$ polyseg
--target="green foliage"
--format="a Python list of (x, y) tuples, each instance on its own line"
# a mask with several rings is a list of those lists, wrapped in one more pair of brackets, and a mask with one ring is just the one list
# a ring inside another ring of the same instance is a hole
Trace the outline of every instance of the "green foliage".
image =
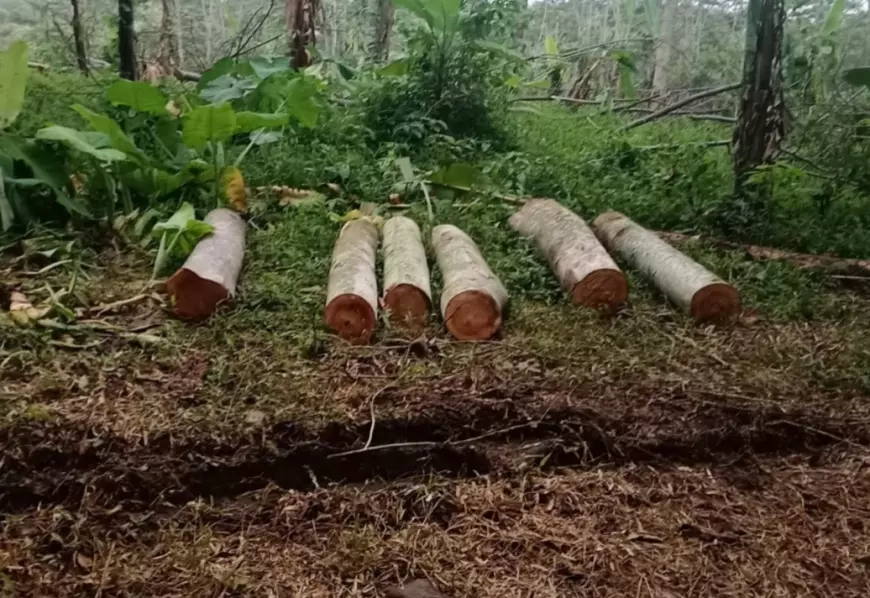
[(107, 88), (106, 97), (114, 106), (127, 106), (135, 111), (150, 114), (156, 116), (164, 116), (167, 112), (166, 107), (168, 100), (164, 93), (156, 87), (146, 82), (137, 81), (137, 82), (120, 79)]
[(8, 128), (16, 119), (21, 110), (24, 100), (26, 83), (28, 76), (28, 45), (22, 41), (16, 41), (11, 44), (9, 48), (4, 51), (0, 52), (0, 130)]
[(200, 150), (210, 143), (219, 143), (230, 139), (236, 130), (236, 113), (229, 104), (200, 106), (185, 116), (182, 137), (184, 143), (191, 148)]
[(203, 237), (213, 232), (213, 227), (207, 223), (197, 220), (193, 206), (184, 202), (179, 209), (169, 218), (165, 221), (155, 224), (152, 230), (152, 237), (160, 240), (159, 246), (154, 265), (153, 277), (157, 277), (165, 268), (170, 259), (183, 259), (192, 252), (198, 241)]
[(460, 3), (455, 0), (408, 0), (396, 4), (411, 12), (422, 21), (422, 25), (406, 32), (409, 55), (401, 60), (374, 72), (371, 78), (360, 82), (357, 95), (363, 123), (373, 134), (373, 140), (382, 143), (388, 141), (417, 145), (423, 139), (435, 134), (489, 140), (501, 145), (507, 142), (502, 125), (507, 111), (507, 99), (510, 89), (505, 83), (517, 68), (516, 57), (499, 44), (484, 38), (487, 22), (478, 20), (476, 14), (460, 12)]
[(110, 144), (109, 137), (98, 132), (91, 133), (78, 131), (67, 127), (55, 125), (41, 130), (36, 134), (36, 139), (48, 141), (57, 141), (63, 143), (73, 149), (91, 156), (99, 161), (108, 162), (126, 160), (126, 154), (120, 151), (106, 147)]

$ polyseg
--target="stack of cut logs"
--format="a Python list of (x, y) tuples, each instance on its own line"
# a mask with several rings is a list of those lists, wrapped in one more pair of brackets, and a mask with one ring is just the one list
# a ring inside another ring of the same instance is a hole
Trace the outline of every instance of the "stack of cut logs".
[[(510, 219), (510, 226), (537, 246), (575, 304), (614, 314), (628, 299), (628, 281), (609, 253), (614, 253), (658, 287), (664, 295), (698, 321), (726, 320), (737, 314), (741, 305), (736, 289), (699, 264), (619, 212), (606, 212), (596, 219), (591, 228), (580, 217), (552, 199), (534, 199), (525, 203)], [(377, 224), (365, 217), (345, 223), (335, 244), (328, 281), (325, 314), (326, 326), (351, 343), (369, 343), (375, 330), (379, 305), (386, 310), (391, 324), (417, 332), (429, 321), (432, 297), (427, 256), (419, 226), (409, 218), (396, 216), (383, 223), (383, 296), (379, 302), (376, 267), (380, 236)], [(431, 246), (443, 278), (440, 309), (447, 331), (460, 340), (486, 340), (499, 333), (509, 292), (488, 265), (474, 240), (454, 225), (438, 225), (431, 232)], [(208, 317), (220, 304), (232, 298), (244, 255), (245, 224), (237, 214), (228, 210), (214, 210), (206, 219), (214, 228), (213, 234), (200, 242), (182, 268), (166, 282), (178, 316), (195, 321)]]

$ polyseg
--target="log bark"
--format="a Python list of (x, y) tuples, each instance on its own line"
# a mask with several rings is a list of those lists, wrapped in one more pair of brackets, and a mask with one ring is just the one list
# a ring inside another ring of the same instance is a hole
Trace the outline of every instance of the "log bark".
[(214, 228), (213, 233), (200, 241), (184, 264), (166, 283), (168, 293), (173, 300), (175, 314), (181, 319), (195, 321), (206, 319), (214, 313), (220, 305), (230, 300), (235, 294), (237, 280), (243, 264), (245, 243), (246, 225), (243, 219), (234, 211), (222, 208), (211, 211), (204, 220)]
[(740, 307), (740, 300), (736, 289), (652, 233), (618, 212), (606, 212), (598, 217), (593, 224), (595, 232), (609, 250), (619, 255), (638, 270), (654, 284), (676, 305), (687, 312), (698, 321), (723, 320), (737, 315)]
[(425, 250), (418, 225), (411, 219), (400, 216), (396, 216), (384, 222), (383, 231), (384, 276), (384, 305), (389, 312), (390, 320), (395, 324), (413, 329), (419, 329), (426, 325), (431, 304), (430, 275)]
[(550, 264), (565, 290), (576, 304), (611, 312), (615, 311), (627, 301), (628, 285), (624, 275), (582, 218), (552, 199), (535, 199), (528, 202), (513, 215), (509, 222), (511, 227), (522, 235), (531, 239)]
[(348, 222), (342, 229), (334, 247), (328, 283), (325, 317), (326, 325), (337, 334), (349, 342), (356, 344), (364, 344), (369, 342), (375, 329), (376, 321), (378, 293), (375, 269), (378, 234), (377, 226), (367, 218)]
[(503, 310), (508, 302), (508, 293), (496, 275), (492, 272), (474, 241), (464, 232), (452, 225), (439, 225), (432, 230), (432, 244), (444, 282), (440, 303), (442, 315), (449, 332), (458, 340), (485, 340), (494, 336), (501, 328)]

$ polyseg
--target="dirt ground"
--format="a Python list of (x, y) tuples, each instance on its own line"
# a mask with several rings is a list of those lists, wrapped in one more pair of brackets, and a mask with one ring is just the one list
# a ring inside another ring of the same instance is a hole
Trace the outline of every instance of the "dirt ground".
[[(451, 343), (436, 326), (412, 341), (385, 333), (373, 347), (346, 347), (285, 319), (281, 302), (252, 301), (199, 327), (173, 322), (150, 290), (142, 300), (91, 314), (103, 327), (57, 333), (26, 329), (4, 339), (0, 393), (0, 596), (196, 597), (383, 596), (387, 587), (427, 578), (449, 597), (870, 596), (870, 349), (866, 299), (857, 298), (849, 318), (783, 321), (750, 311), (732, 328), (700, 328), (675, 317), (671, 308), (642, 296), (625, 315), (606, 321), (566, 305), (521, 298), (515, 304), (502, 340), (478, 344)], [(88, 302), (103, 306), (140, 292), (146, 265), (109, 259), (95, 276)], [(143, 331), (165, 340), (153, 344), (135, 336)], [(255, 269), (247, 284), (265, 280)]]

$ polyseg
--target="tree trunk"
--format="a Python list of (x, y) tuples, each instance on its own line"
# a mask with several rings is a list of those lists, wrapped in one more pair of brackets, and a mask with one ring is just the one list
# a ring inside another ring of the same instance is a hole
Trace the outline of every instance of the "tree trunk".
[(187, 320), (203, 320), (213, 314), (219, 306), (234, 296), (238, 277), (242, 267), (244, 256), (246, 226), (244, 220), (234, 211), (222, 208), (211, 211), (204, 220), (214, 228), (213, 233), (200, 241), (182, 267), (166, 282), (167, 292), (173, 299), (174, 311), (179, 318)]
[(118, 34), (120, 73), (120, 77), (130, 80), (136, 80), (138, 75), (135, 47), (134, 14), (133, 0), (119, 0), (118, 5), (119, 13)]
[(781, 61), (783, 26), (785, 16), (783, 0), (750, 0), (748, 10), (740, 108), (733, 138), (733, 166), (735, 178), (735, 194), (738, 198), (747, 199), (751, 196), (763, 206), (770, 200), (771, 188), (767, 183), (749, 184), (749, 177), (758, 167), (775, 161), (784, 134)]
[(413, 329), (419, 329), (424, 326), (428, 318), (431, 302), (430, 276), (426, 255), (419, 228), (412, 219), (396, 216), (386, 221), (383, 227), (384, 283), (384, 305), (389, 312), (390, 319), (393, 323)]
[(177, 0), (161, 0), (161, 5), (162, 11), (157, 62), (160, 66), (164, 76), (172, 75), (180, 65), (176, 43), (176, 27), (174, 23), (175, 14), (177, 10), (176, 5)]
[(508, 301), (508, 294), (501, 282), (488, 266), (474, 241), (464, 232), (452, 225), (439, 225), (432, 230), (432, 244), (443, 279), (443, 289), (440, 302), (442, 315), (448, 331), (458, 340), (485, 340), (491, 338), (500, 330), (502, 322), (502, 312)]
[(311, 64), (311, 57), (307, 51), (305, 46), (314, 46), (316, 42), (315, 29), (315, 19), (317, 12), (317, 0), (285, 0), (285, 27), (290, 57), (290, 63), (293, 68), (299, 69), (304, 68)]
[(80, 7), (78, 0), (71, 0), (73, 13), (72, 18), (72, 27), (77, 66), (84, 75), (89, 75), (89, 69), (86, 49), (83, 31)]
[(392, 29), (394, 21), (395, 6), (392, 0), (375, 0), (374, 17), (374, 38), (372, 43), (371, 54), (372, 59), (377, 62), (386, 62), (389, 57)]
[(656, 45), (652, 86), (655, 91), (661, 95), (668, 90), (667, 72), (669, 65), (672, 46), (674, 42), (674, 29), (678, 4), (678, 0), (662, 0), (663, 10), (660, 35)]
[(522, 235), (531, 239), (548, 261), (563, 287), (576, 304), (613, 312), (626, 302), (628, 294), (628, 286), (626, 278), (583, 219), (552, 199), (536, 199), (528, 202), (510, 218), (510, 226)]
[(328, 282), (325, 321), (328, 327), (350, 343), (363, 344), (369, 342), (375, 329), (378, 297), (375, 269), (378, 240), (378, 230), (374, 223), (366, 219), (352, 220), (344, 225), (334, 247)]
[(183, 69), (184, 63), (183, 25), (182, 14), (180, 9), (178, 0), (172, 0), (172, 4), (174, 9), (174, 20), (176, 45), (177, 51), (178, 63), (177, 65), (179, 69)]
[(702, 266), (667, 243), (651, 232), (638, 225), (619, 212), (606, 212), (598, 217), (593, 224), (595, 232), (609, 250), (618, 254), (627, 262), (636, 268), (676, 305), (693, 316), (697, 321), (724, 320), (736, 315), (740, 307), (739, 295), (735, 289)]

